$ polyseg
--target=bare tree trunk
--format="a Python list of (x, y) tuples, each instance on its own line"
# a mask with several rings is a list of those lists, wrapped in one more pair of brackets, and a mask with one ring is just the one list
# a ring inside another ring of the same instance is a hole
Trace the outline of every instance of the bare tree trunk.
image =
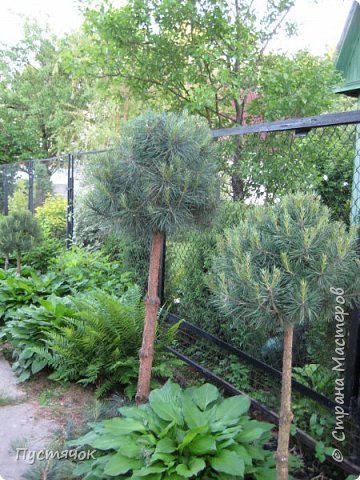
[(17, 275), (20, 276), (21, 274), (21, 256), (19, 251), (17, 254)]
[(137, 405), (147, 402), (150, 390), (151, 372), (153, 360), (154, 346), (156, 331), (157, 314), (159, 309), (160, 301), (158, 296), (159, 276), (162, 252), (165, 237), (163, 233), (157, 232), (153, 234), (150, 257), (150, 264), (148, 280), (148, 290), (145, 299), (145, 320), (144, 325), (142, 347), (139, 354), (140, 362), (139, 374), (137, 392), (135, 400)]
[(281, 401), (279, 425), (278, 442), (276, 457), (276, 480), (288, 480), (288, 468), (289, 446), (291, 426), (293, 415), (291, 410), (292, 370), (292, 360), (293, 334), (294, 328), (292, 323), (289, 323), (286, 327), (284, 334), (284, 344), (283, 359), (282, 378)]
[(8, 270), (9, 266), (9, 254), (6, 253), (5, 255), (4, 270)]

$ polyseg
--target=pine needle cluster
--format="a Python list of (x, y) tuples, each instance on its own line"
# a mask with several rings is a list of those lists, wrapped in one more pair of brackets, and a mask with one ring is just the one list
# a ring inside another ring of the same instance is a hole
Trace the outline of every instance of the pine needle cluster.
[(30, 212), (25, 210), (26, 211), (21, 211), (13, 212), (8, 216), (2, 218), (0, 224), (0, 251), (4, 254), (21, 253), (29, 250), (42, 239), (42, 235), (40, 225)]
[(111, 229), (118, 229), (141, 235), (149, 235), (154, 232), (172, 233), (206, 217), (215, 207), (219, 194), (216, 147), (212, 139), (207, 125), (202, 119), (183, 114), (167, 113), (150, 113), (137, 118), (125, 128), (119, 150), (109, 152), (106, 156), (92, 162), (86, 175), (88, 186), (90, 190), (86, 200), (89, 207), (107, 223)]
[(320, 203), (320, 199), (312, 195), (301, 193), (284, 197), (279, 203), (270, 208), (260, 207), (249, 212), (246, 219), (238, 226), (228, 231), (218, 245), (218, 254), (214, 261), (210, 283), (215, 296), (215, 303), (233, 318), (235, 325), (247, 321), (257, 326), (283, 328), (287, 323), (302, 324), (330, 319), (334, 316), (336, 297), (330, 288), (343, 289), (345, 301), (349, 304), (360, 297), (360, 264), (357, 254), (357, 238), (355, 229), (348, 231), (344, 223), (331, 221), (329, 209)]

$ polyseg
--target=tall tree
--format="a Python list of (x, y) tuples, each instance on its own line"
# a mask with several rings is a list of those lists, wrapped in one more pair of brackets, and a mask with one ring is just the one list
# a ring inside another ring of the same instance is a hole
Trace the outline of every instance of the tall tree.
[(2, 127), (0, 131), (0, 163), (8, 163), (18, 160), (49, 157), (69, 149), (79, 134), (78, 123), (78, 118), (83, 116), (83, 112), (91, 95), (91, 91), (85, 79), (73, 81), (70, 75), (65, 72), (60, 55), (66, 41), (61, 42), (47, 31), (34, 24), (26, 24), (24, 30), (24, 39), (14, 46), (10, 47), (3, 46), (0, 55), (0, 123)]
[[(98, 9), (85, 8), (85, 30), (91, 41), (86, 55), (81, 55), (79, 62), (86, 69), (96, 75), (126, 82), (132, 94), (145, 101), (166, 109), (177, 110), (185, 109), (205, 117), (211, 129), (243, 124), (260, 118), (266, 119), (317, 114), (329, 109), (336, 96), (330, 92), (329, 86), (336, 82), (336, 75), (330, 59), (317, 59), (304, 52), (290, 59), (283, 55), (268, 54), (268, 49), (273, 38), (281, 31), (293, 32), (295, 27), (286, 21), (287, 15), (294, 4), (294, 0), (267, 0), (265, 14), (261, 15), (254, 8), (255, 2), (234, 0), (230, 1), (216, 0), (199, 1), (189, 0), (129, 0), (123, 8), (113, 8), (109, 2), (103, 2)], [(230, 174), (233, 197), (237, 200), (245, 198), (249, 193), (246, 174), (243, 170), (245, 143), (238, 137), (229, 150), (225, 152), (223, 168)]]
[(212, 211), (217, 202), (219, 192), (216, 170), (216, 150), (207, 127), (201, 119), (177, 114), (149, 114), (137, 118), (127, 129), (122, 139), (120, 151), (109, 152), (106, 156), (94, 161), (87, 176), (91, 190), (87, 200), (90, 208), (104, 219), (111, 228), (128, 231), (138, 237), (150, 236), (152, 240), (147, 294), (145, 299), (146, 313), (142, 347), (140, 353), (140, 369), (136, 400), (138, 404), (147, 401), (149, 393), (157, 314), (159, 306), (158, 290), (162, 248), (164, 244), (165, 234), (183, 229), (196, 222), (203, 221), (202, 217)]
[(292, 355), (294, 326), (332, 320), (337, 301), (343, 304), (360, 299), (360, 264), (357, 254), (357, 237), (355, 228), (349, 233), (345, 224), (331, 221), (328, 209), (313, 195), (296, 194), (282, 198), (281, 202), (270, 208), (262, 207), (253, 212), (238, 226), (229, 231), (220, 244), (218, 254), (214, 261), (212, 287), (218, 306), (229, 314), (240, 329), (242, 322), (250, 322), (256, 327), (265, 328), (274, 327), (283, 331), (283, 360), (281, 398), (277, 455), (277, 480), (288, 480), (288, 458), (290, 431), (293, 416), (291, 406)]

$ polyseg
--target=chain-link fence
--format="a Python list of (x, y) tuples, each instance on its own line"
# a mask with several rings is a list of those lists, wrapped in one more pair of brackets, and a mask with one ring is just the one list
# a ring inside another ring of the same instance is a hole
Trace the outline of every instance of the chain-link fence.
[[(280, 394), (280, 373), (282, 361), (282, 338), (276, 330), (256, 329), (246, 322), (234, 328), (232, 320), (216, 310), (208, 284), (212, 260), (216, 254), (216, 245), (226, 229), (236, 225), (253, 206), (277, 202), (281, 196), (294, 191), (315, 192), (329, 208), (333, 219), (354, 225), (360, 221), (360, 112), (352, 112), (352, 118), (346, 115), (320, 117), (316, 119), (259, 125), (214, 132), (227, 163), (222, 176), (222, 203), (208, 229), (193, 230), (167, 238), (166, 263), (165, 298), (176, 318), (180, 318), (199, 328), (201, 332), (184, 328), (179, 336), (177, 349), (200, 366), (205, 367), (272, 409), (278, 410)], [(297, 425), (318, 439), (340, 448), (340, 443), (331, 438), (335, 422), (335, 383), (337, 376), (333, 369), (334, 343), (336, 326), (333, 320), (320, 325), (296, 327), (294, 344), (294, 379), (310, 390), (294, 388), (294, 409)], [(359, 312), (353, 312), (346, 326), (347, 358), (345, 376), (345, 405), (353, 416), (345, 423), (347, 456), (360, 466), (359, 445), (359, 367), (360, 359)], [(243, 355), (232, 355), (228, 345), (240, 350)], [(213, 335), (227, 345), (212, 342), (207, 333)], [(271, 369), (259, 367), (259, 362)], [(233, 201), (234, 195), (239, 201)]]

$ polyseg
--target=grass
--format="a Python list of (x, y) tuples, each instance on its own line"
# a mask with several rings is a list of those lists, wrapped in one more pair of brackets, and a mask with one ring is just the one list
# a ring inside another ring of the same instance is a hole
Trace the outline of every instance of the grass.
[(19, 402), (18, 401), (18, 400), (11, 397), (4, 396), (0, 396), (0, 407), (8, 406), (9, 405), (13, 405)]
[(23, 437), (18, 437), (11, 441), (10, 446), (10, 453), (15, 454), (16, 454), (17, 450), (20, 449), (28, 448), (29, 446), (29, 442), (27, 438)]

